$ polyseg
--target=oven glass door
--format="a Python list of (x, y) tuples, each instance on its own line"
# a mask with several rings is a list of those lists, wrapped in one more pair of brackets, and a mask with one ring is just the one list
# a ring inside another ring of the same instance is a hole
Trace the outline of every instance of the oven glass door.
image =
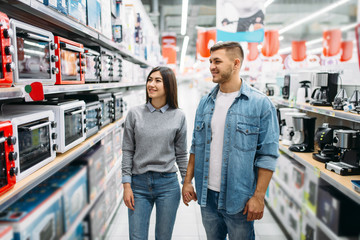
[[(7, 172), (6, 158), (5, 145), (5, 139), (4, 141), (0, 141), (0, 189), (5, 186), (8, 185)], [(0, 139), (4, 139), (4, 133), (2, 130), (0, 133)]]
[(63, 49), (63, 47), (60, 51), (61, 63), (61, 79), (64, 81), (68, 80), (79, 81), (80, 79), (80, 72), (79, 74), (80, 69), (78, 63), (79, 65), (79, 53), (68, 49)]
[(46, 39), (40, 35), (38, 36), (35, 34), (30, 34), (25, 30), (18, 28), (16, 35), (17, 41), (17, 53), (18, 69), (17, 69), (20, 79), (51, 79), (51, 75), (50, 70), (51, 66), (50, 57), (50, 49), (49, 47), (50, 41), (46, 41)]
[(82, 115), (83, 111), (81, 107), (77, 107), (79, 108), (75, 108), (67, 110), (66, 110), (64, 114), (65, 114), (64, 119), (65, 117), (65, 124), (64, 128), (65, 132), (65, 146), (66, 146), (79, 139), (83, 137), (83, 119)]
[(88, 80), (96, 80), (98, 75), (98, 62), (97, 60), (99, 56), (94, 55), (90, 54), (87, 54), (86, 57), (86, 66), (85, 79)]
[(97, 129), (98, 127), (98, 114), (97, 107), (92, 107), (87, 110), (86, 119), (86, 126), (89, 132), (92, 129)]
[(46, 119), (35, 121), (29, 123), (23, 124), (18, 126), (18, 134), (20, 162), (20, 173), (30, 168), (40, 162), (50, 157), (51, 157), (51, 153), (50, 122)]

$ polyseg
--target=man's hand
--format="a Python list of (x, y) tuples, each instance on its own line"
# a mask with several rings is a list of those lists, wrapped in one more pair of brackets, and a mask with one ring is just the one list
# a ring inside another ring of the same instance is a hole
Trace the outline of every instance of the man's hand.
[(123, 199), (126, 206), (130, 209), (134, 211), (134, 200), (133, 191), (132, 191), (130, 183), (124, 183), (123, 186), (124, 186), (124, 190)]
[(259, 220), (263, 217), (264, 207), (264, 198), (265, 197), (253, 195), (246, 204), (245, 209), (244, 207), (243, 215), (248, 214), (247, 217), (247, 221)]
[(186, 206), (188, 206), (188, 203), (192, 200), (197, 201), (197, 197), (195, 192), (194, 189), (193, 185), (190, 183), (185, 183), (183, 184), (182, 193), (183, 201)]

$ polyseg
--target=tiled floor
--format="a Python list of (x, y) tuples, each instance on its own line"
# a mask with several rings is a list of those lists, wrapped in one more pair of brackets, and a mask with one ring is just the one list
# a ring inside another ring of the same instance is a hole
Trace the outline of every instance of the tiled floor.
[[(206, 235), (201, 220), (200, 208), (197, 203), (193, 202), (187, 207), (181, 202), (178, 211), (173, 233), (173, 240), (206, 240)], [(188, 142), (190, 146), (194, 117), (199, 99), (200, 99), (199, 92), (196, 88), (191, 88), (189, 84), (181, 84), (178, 89), (179, 95), (179, 107), (184, 110), (187, 119), (188, 135)], [(256, 240), (286, 240), (285, 236), (267, 209), (265, 209), (264, 217), (259, 221), (255, 221), (255, 226)], [(105, 239), (108, 240), (122, 240), (129, 239), (127, 210), (126, 206), (122, 202), (113, 220)], [(149, 240), (155, 239), (155, 209), (153, 209), (153, 213), (151, 216), (149, 234)]]

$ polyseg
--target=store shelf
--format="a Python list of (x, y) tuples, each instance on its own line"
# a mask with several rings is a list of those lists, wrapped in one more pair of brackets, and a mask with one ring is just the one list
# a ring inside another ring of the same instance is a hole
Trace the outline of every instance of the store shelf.
[(304, 104), (297, 104), (293, 102), (279, 98), (271, 98), (272, 101), (277, 104), (295, 108), (300, 109), (306, 111), (313, 112), (319, 114), (333, 117), (350, 121), (360, 122), (360, 114), (353, 113), (340, 110), (333, 110), (331, 106), (326, 107), (318, 106), (314, 106), (306, 103)]
[(303, 202), (301, 202), (301, 199), (297, 199), (296, 197), (293, 197), (291, 193), (292, 193), (291, 189), (286, 185), (287, 184), (282, 181), (284, 180), (282, 180), (277, 176), (273, 174), (272, 179), (273, 180), (280, 185), (280, 186), (287, 194), (289, 198), (293, 201), (301, 208), (303, 204)]
[(335, 173), (326, 169), (325, 168), (325, 164), (321, 162), (317, 161), (312, 158), (312, 153), (307, 153), (293, 152), (288, 149), (288, 146), (282, 145), (280, 141), (279, 148), (281, 150), (294, 159), (306, 167), (315, 169), (320, 172), (320, 177), (340, 191), (351, 199), (360, 204), (360, 194), (355, 191), (352, 186), (351, 180), (360, 180), (360, 175), (346, 176), (342, 176)]
[(24, 94), (22, 90), (22, 87), (11, 87), (7, 88), (0, 88), (0, 100), (4, 100), (18, 98), (23, 98), (24, 96)]
[(153, 67), (153, 64), (129, 52), (122, 49), (119, 45), (95, 30), (83, 24), (72, 18), (61, 13), (50, 7), (46, 6), (37, 0), (0, 0), (0, 9), (7, 14), (10, 18), (14, 18), (42, 28), (50, 31), (54, 33), (54, 35), (60, 35), (69, 38), (73, 40), (82, 42), (84, 45), (97, 43), (98, 44), (120, 53), (123, 57), (132, 62), (140, 65), (144, 67)]
[(114, 129), (120, 127), (124, 123), (125, 119), (124, 117), (116, 122), (109, 125), (105, 127), (96, 134), (75, 147), (71, 149), (65, 153), (61, 154), (57, 154), (57, 156), (54, 160), (27, 177), (16, 183), (13, 189), (0, 196), (0, 212), (8, 207), (15, 202), (32, 189), (62, 168), (85, 152), (102, 139), (109, 133)]
[(338, 236), (322, 222), (320, 219), (316, 218), (316, 223), (317, 227), (321, 229), (323, 233), (324, 232), (329, 238), (329, 239), (334, 240), (350, 240), (355, 238), (340, 237)]

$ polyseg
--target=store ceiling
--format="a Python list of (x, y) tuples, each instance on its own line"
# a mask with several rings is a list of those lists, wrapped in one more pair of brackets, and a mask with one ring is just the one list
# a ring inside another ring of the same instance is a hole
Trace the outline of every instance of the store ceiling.
[[(290, 47), (293, 40), (304, 40), (308, 41), (322, 37), (322, 33), (325, 29), (340, 28), (356, 22), (357, 16), (357, 0), (350, 0), (344, 4), (326, 13), (283, 34), (284, 39), (280, 41), (280, 49)], [(266, 8), (265, 15), (265, 29), (280, 29), (334, 3), (341, 1), (339, 0), (275, 0)], [(177, 47), (181, 50), (183, 38), (185, 37), (180, 34), (181, 26), (181, 20), (182, 0), (142, 0), (143, 3), (153, 23), (160, 33), (165, 32), (175, 32), (177, 36)], [(197, 35), (196, 26), (205, 27), (216, 27), (216, 0), (189, 0), (187, 34), (190, 38), (187, 53), (189, 55), (195, 56), (196, 52), (196, 41)], [(355, 39), (354, 31), (343, 32), (343, 39)], [(159, 7), (158, 10), (159, 14), (154, 14), (156, 11), (154, 1), (157, 1)], [(311, 48), (317, 48), (321, 46), (321, 42), (316, 45), (312, 45)], [(180, 56), (180, 51), (178, 54), (178, 61)]]

